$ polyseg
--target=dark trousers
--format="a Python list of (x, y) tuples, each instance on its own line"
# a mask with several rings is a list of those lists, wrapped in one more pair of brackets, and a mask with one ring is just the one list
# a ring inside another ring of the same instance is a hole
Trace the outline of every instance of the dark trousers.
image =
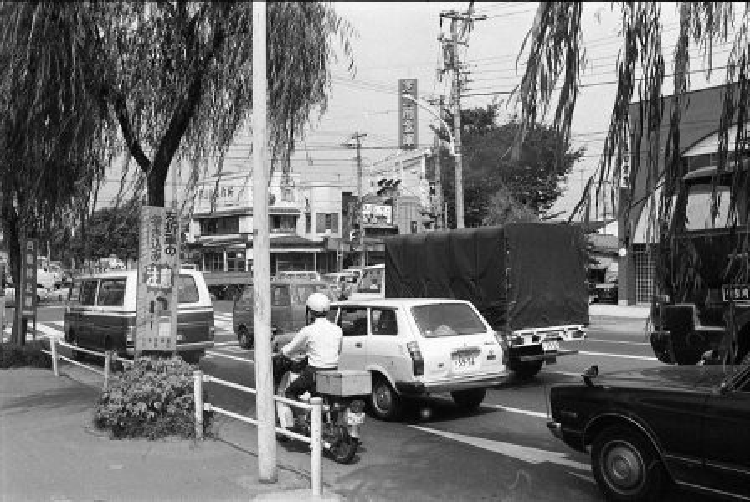
[(315, 374), (319, 369), (310, 365), (306, 365), (299, 375), (288, 387), (284, 393), (287, 398), (296, 400), (303, 394), (308, 391), (312, 394), (315, 388)]

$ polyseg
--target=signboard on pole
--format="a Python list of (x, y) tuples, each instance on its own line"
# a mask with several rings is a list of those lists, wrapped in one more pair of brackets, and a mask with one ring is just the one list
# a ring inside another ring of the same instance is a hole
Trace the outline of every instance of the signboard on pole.
[(177, 243), (179, 236), (179, 228), (175, 211), (162, 207), (143, 206), (141, 211), (140, 232), (140, 244), (138, 270), (138, 283), (135, 348), (136, 355), (145, 350), (154, 351), (172, 351), (176, 350), (177, 336), (176, 326), (172, 321), (172, 310), (176, 305), (176, 290), (174, 286), (179, 273), (178, 267), (179, 249)]
[(38, 239), (24, 239), (22, 242), (22, 254), (23, 265), (21, 268), (21, 279), (20, 283), (21, 289), (21, 316), (28, 317), (34, 318), (36, 314), (37, 300), (37, 271)]
[[(399, 79), (398, 84), (399, 114), (399, 148), (408, 150), (416, 148), (418, 143), (418, 107), (415, 101), (418, 99), (417, 84), (417, 79)], [(411, 96), (406, 98), (404, 95)]]

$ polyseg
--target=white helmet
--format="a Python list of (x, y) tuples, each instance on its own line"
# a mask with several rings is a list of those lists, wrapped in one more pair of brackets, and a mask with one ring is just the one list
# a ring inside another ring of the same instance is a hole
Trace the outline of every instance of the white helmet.
[(306, 304), (308, 308), (314, 311), (319, 312), (326, 312), (330, 310), (330, 302), (329, 298), (325, 295), (321, 293), (312, 293), (308, 298)]

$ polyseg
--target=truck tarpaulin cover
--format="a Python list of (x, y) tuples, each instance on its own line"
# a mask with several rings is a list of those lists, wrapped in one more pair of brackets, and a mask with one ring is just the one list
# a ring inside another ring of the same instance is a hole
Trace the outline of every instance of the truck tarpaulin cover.
[(449, 298), (469, 300), (476, 306), (495, 329), (509, 328), (516, 329), (588, 323), (588, 296), (585, 285), (585, 250), (580, 229), (566, 224), (536, 223), (521, 223), (503, 226), (455, 230), (398, 236), (385, 239), (385, 294), (391, 298), (406, 297)]

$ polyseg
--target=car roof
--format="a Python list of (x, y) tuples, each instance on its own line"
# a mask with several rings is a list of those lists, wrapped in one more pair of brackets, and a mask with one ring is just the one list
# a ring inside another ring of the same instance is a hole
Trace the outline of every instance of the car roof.
[(463, 300), (431, 298), (390, 298), (386, 299), (380, 298), (369, 298), (358, 300), (356, 299), (333, 302), (331, 306), (352, 306), (381, 307), (408, 307), (428, 305), (452, 303), (461, 304), (469, 304), (470, 302)]

